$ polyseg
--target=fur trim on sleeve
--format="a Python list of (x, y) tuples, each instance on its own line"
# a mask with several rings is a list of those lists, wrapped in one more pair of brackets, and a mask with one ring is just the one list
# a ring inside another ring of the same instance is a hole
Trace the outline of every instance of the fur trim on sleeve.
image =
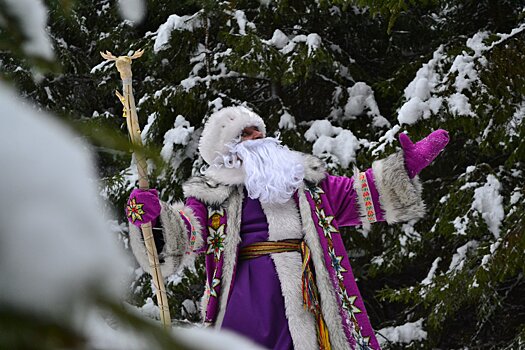
[(423, 218), (425, 214), (425, 205), (422, 198), (422, 187), (418, 177), (410, 179), (404, 165), (404, 159), (402, 151), (381, 160), (374, 161), (372, 165), (373, 173), (376, 187), (379, 193), (379, 198), (383, 213), (386, 220), (389, 224)]
[(320, 159), (314, 156), (306, 154), (303, 154), (304, 160), (305, 176), (305, 180), (316, 184), (320, 183), (326, 176), (326, 170), (324, 162)]
[[(161, 201), (162, 207), (160, 217), (162, 225), (163, 231), (164, 246), (161, 252), (158, 252), (159, 258), (165, 260), (160, 264), (162, 276), (165, 277), (172, 275), (185, 265), (185, 258), (190, 256), (191, 251), (196, 251), (203, 246), (202, 231), (201, 225), (195, 216), (192, 210), (179, 201), (171, 206)], [(135, 256), (139, 264), (146, 272), (150, 273), (149, 261), (141, 230), (134, 225), (130, 225), (130, 245)], [(191, 248), (189, 242), (190, 233), (185, 221), (179, 212), (182, 210), (185, 214), (194, 230), (195, 240)]]

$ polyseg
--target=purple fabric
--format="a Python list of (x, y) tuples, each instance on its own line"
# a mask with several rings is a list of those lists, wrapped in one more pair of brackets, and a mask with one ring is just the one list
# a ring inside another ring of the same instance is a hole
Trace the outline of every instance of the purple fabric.
[[(202, 229), (201, 234), (204, 241), (206, 242), (208, 234), (207, 227), (207, 222), (203, 218), (207, 218), (207, 207), (200, 201), (193, 197), (188, 197), (185, 202), (185, 206), (191, 209), (195, 217), (199, 223)], [(191, 224), (185, 216), (181, 216), (186, 226), (188, 233), (191, 233)], [(204, 253), (206, 250), (206, 244), (202, 244), (204, 246), (197, 250), (194, 250), (195, 253)]]
[[(323, 188), (329, 197), (328, 199), (334, 215), (339, 226), (357, 226), (362, 224), (357, 195), (358, 195), (354, 187), (354, 177), (348, 177), (328, 175), (323, 182)], [(368, 169), (365, 173), (366, 174), (368, 183), (372, 197), (377, 221), (385, 221), (380, 204), (379, 198), (379, 194), (376, 188), (372, 169)]]
[(206, 206), (195, 198), (193, 197), (188, 197), (185, 202), (186, 206), (192, 209), (194, 215), (203, 229), (206, 229), (206, 225), (207, 223), (202, 219), (207, 217), (207, 210)]
[[(263, 256), (254, 259), (244, 260), (238, 260), (234, 281), (221, 328), (229, 329), (244, 335), (267, 348), (277, 350), (293, 350), (293, 345), (285, 313), (284, 300), (281, 291), (280, 284), (273, 261), (270, 256)], [(241, 227), (241, 247), (254, 243), (268, 240), (268, 224), (259, 201), (244, 197)]]
[(128, 221), (138, 227), (152, 221), (154, 226), (156, 218), (160, 215), (161, 207), (158, 197), (158, 193), (156, 189), (143, 190), (141, 189), (134, 189), (131, 193), (127, 203), (126, 210)]
[[(367, 314), (363, 300), (358, 289), (340, 233), (333, 233), (328, 239), (319, 225), (319, 217), (315, 213), (317, 205), (321, 205), (326, 216), (333, 216), (332, 225), (336, 227), (361, 225), (356, 201), (357, 195), (353, 185), (354, 179), (329, 175), (321, 184), (324, 194), (320, 195), (321, 203), (316, 203), (311, 196), (307, 195), (308, 200), (313, 211), (312, 216), (317, 228), (321, 244), (324, 251), (325, 261), (333, 286), (340, 296), (339, 300), (342, 304), (341, 295), (345, 295), (349, 298), (347, 302), (354, 306), (349, 309), (355, 309), (354, 315), (361, 329), (362, 336), (370, 339), (369, 345), (374, 349), (380, 349), (369, 320)], [(340, 312), (343, 319), (344, 330), (350, 343), (355, 344), (351, 330), (348, 326), (352, 316), (341, 307)], [(377, 202), (376, 213), (381, 213), (378, 195), (370, 169), (366, 173), (374, 203)], [(339, 284), (338, 272), (343, 277), (344, 291)], [(384, 220), (382, 214), (378, 219)]]
[(420, 171), (431, 163), (444, 148), (447, 144), (449, 140), (448, 132), (442, 129), (438, 129), (430, 134), (422, 140), (414, 144), (406, 134), (402, 133), (399, 136), (400, 144), (404, 151), (405, 165), (410, 178), (415, 177)]
[[(320, 211), (326, 216), (333, 216), (332, 225), (336, 227), (361, 225), (361, 214), (358, 208), (357, 193), (353, 185), (354, 179), (329, 175), (321, 184), (324, 194), (320, 194), (318, 203), (307, 193), (308, 199), (324, 253), (326, 266), (338, 297), (344, 330), (353, 349), (356, 342), (350, 326), (356, 319), (362, 334), (361, 342), (369, 339), (369, 346), (374, 349), (380, 349), (367, 316), (366, 310), (352, 273), (349, 260), (339, 232), (333, 232), (329, 241), (319, 222)], [(238, 260), (222, 325), (222, 327), (241, 333), (267, 348), (281, 350), (292, 350), (293, 345), (285, 313), (285, 308), (278, 277), (272, 259), (267, 256), (249, 260)], [(268, 224), (259, 202), (245, 197), (242, 210), (241, 235), (241, 247), (255, 242), (268, 240)], [(221, 288), (223, 258), (216, 260), (213, 253), (208, 250), (206, 256), (206, 264), (208, 291), (211, 287), (205, 322), (212, 322), (216, 319)], [(189, 198), (187, 202), (201, 222), (205, 222), (210, 231), (203, 232), (203, 238), (209, 243), (208, 237), (212, 235), (211, 226), (213, 222), (210, 215), (216, 211), (207, 208), (199, 201)], [(377, 190), (374, 183), (373, 172), (369, 169), (366, 173), (378, 219), (383, 220)], [(343, 298), (345, 303), (350, 309), (357, 308), (357, 312), (350, 314), (342, 308)], [(226, 213), (221, 210), (220, 225), (226, 225), (227, 221)], [(338, 275), (342, 276), (343, 286), (339, 282)]]

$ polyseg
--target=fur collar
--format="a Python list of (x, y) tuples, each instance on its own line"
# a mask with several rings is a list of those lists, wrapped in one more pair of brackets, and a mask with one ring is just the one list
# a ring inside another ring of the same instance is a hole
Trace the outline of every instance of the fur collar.
[[(183, 184), (184, 197), (193, 197), (207, 204), (214, 205), (218, 205), (224, 202), (230, 195), (236, 186), (242, 186), (244, 181), (244, 173), (242, 169), (216, 168), (210, 167), (205, 172), (203, 176), (198, 176), (190, 178), (187, 182)], [(305, 173), (305, 181), (317, 184), (325, 178), (326, 174), (324, 163), (317, 157), (303, 153)]]

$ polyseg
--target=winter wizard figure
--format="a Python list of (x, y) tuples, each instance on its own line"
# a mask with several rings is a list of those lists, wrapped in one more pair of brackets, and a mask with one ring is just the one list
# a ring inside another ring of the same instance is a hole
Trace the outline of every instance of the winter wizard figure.
[[(164, 260), (161, 267), (164, 276), (175, 273), (187, 251), (205, 254), (207, 280), (205, 293), (201, 304), (204, 321), (216, 327), (235, 331), (270, 349), (280, 350), (357, 349), (380, 349), (359, 292), (339, 230), (341, 226), (367, 225), (379, 221), (395, 223), (423, 217), (425, 209), (421, 196), (422, 189), (417, 176), (422, 169), (431, 163), (448, 142), (448, 132), (439, 129), (414, 145), (404, 133), (400, 135), (401, 151), (384, 159), (373, 162), (372, 167), (364, 172), (356, 170), (351, 178), (327, 174), (321, 160), (313, 156), (289, 150), (276, 139), (267, 136), (262, 118), (245, 107), (227, 107), (213, 114), (206, 123), (199, 144), (199, 153), (209, 166), (202, 175), (190, 179), (182, 186), (186, 201), (170, 205), (159, 201), (156, 190), (133, 190), (128, 203), (128, 216), (131, 222), (131, 247), (143, 270), (150, 271), (146, 253), (138, 225), (156, 220), (161, 227), (163, 246), (158, 248)], [(135, 216), (137, 205), (143, 214)]]

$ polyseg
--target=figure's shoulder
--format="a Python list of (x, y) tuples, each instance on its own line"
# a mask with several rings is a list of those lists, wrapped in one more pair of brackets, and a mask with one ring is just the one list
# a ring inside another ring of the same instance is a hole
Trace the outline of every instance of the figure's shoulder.
[(306, 153), (301, 153), (303, 157), (304, 161), (305, 177), (305, 181), (315, 184), (318, 184), (325, 179), (327, 175), (325, 163), (317, 157)]
[(182, 186), (184, 197), (193, 197), (207, 205), (222, 204), (231, 194), (234, 190), (236, 186), (222, 184), (207, 176), (195, 176), (188, 179)]

